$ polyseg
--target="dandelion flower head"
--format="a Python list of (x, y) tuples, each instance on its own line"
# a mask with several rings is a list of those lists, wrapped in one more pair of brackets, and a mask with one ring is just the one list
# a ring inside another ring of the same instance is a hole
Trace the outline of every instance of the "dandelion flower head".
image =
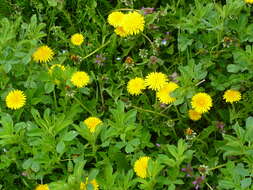
[(147, 176), (148, 160), (149, 162), (150, 157), (144, 156), (142, 157), (140, 157), (136, 162), (135, 160), (134, 166), (134, 170), (136, 173), (136, 175), (142, 178), (146, 178)]
[(120, 26), (122, 26), (122, 22), (125, 15), (124, 13), (117, 11), (113, 12), (108, 16), (108, 20), (107, 18), (109, 24), (116, 28)]
[(237, 102), (240, 100), (241, 100), (241, 94), (240, 92), (236, 90), (231, 89), (226, 91), (225, 92), (223, 96), (223, 98), (226, 102), (230, 103)]
[(14, 90), (10, 91), (6, 97), (6, 104), (8, 108), (13, 109), (15, 110), (20, 108), (24, 106), (26, 101), (26, 97), (23, 92), (24, 91), (18, 90)]
[(45, 63), (52, 60), (53, 58), (54, 53), (52, 49), (45, 45), (43, 46), (42, 46), (38, 48), (37, 49), (33, 54), (32, 56), (34, 61), (36, 62), (40, 62)]
[(91, 133), (94, 133), (96, 129), (97, 126), (103, 122), (98, 118), (96, 117), (90, 117), (85, 120), (84, 121), (85, 125), (87, 126)]
[(208, 112), (212, 106), (212, 100), (211, 96), (206, 93), (199, 93), (195, 94), (192, 98), (191, 103), (193, 109), (198, 112), (202, 114), (203, 113)]
[(200, 117), (202, 116), (201, 113), (198, 112), (192, 109), (191, 108), (188, 112), (189, 118), (194, 121), (196, 121), (202, 118)]
[(245, 0), (245, 3), (253, 4), (253, 0)]
[(160, 72), (154, 72), (150, 73), (147, 77), (146, 75), (145, 82), (146, 86), (150, 89), (157, 91), (158, 91), (162, 88), (167, 84), (168, 79), (166, 75)]
[(79, 46), (83, 43), (84, 39), (84, 36), (82, 34), (78, 33), (74, 34), (70, 37), (72, 38), (70, 39), (72, 44), (78, 46)]
[(170, 83), (166, 83), (164, 87), (159, 90), (156, 94), (156, 95), (160, 102), (164, 104), (168, 104), (174, 102), (176, 99), (173, 97), (171, 97), (170, 93), (174, 91), (175, 89), (179, 87), (176, 83), (172, 82), (168, 82)]
[(145, 88), (145, 83), (144, 79), (137, 77), (135, 78), (130, 80), (127, 85), (127, 91), (132, 95), (138, 95), (142, 93), (142, 92), (146, 87)]
[(37, 186), (35, 190), (49, 190), (49, 188), (47, 184), (43, 184), (45, 185), (41, 184)]
[(76, 72), (72, 75), (71, 80), (72, 84), (79, 88), (81, 88), (85, 86), (89, 83), (90, 79), (89, 75), (85, 72), (81, 71), (78, 71)]
[(115, 28), (114, 32), (118, 35), (122, 37), (126, 37), (128, 34), (127, 35), (126, 31), (124, 31), (123, 27), (119, 26), (120, 27)]
[(123, 18), (122, 23), (123, 30), (128, 34), (130, 35), (134, 35), (139, 33), (143, 31), (144, 30), (144, 26), (145, 22), (143, 15), (135, 11), (134, 12), (130, 12), (126, 14)]

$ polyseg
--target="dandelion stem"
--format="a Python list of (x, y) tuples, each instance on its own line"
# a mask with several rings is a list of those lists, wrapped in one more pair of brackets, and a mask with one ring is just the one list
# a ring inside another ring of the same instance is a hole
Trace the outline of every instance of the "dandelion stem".
[(140, 111), (151, 113), (161, 116), (166, 118), (171, 119), (171, 118), (164, 114), (150, 110), (141, 108), (136, 106), (131, 106), (134, 108)]
[(210, 190), (214, 190), (213, 189), (206, 181), (206, 184)]
[(217, 166), (216, 166), (212, 168), (208, 169), (208, 171), (211, 171), (216, 169), (221, 168), (225, 166), (226, 166), (226, 164), (222, 164)]
[(55, 106), (56, 110), (58, 106), (57, 107), (57, 102), (55, 89), (54, 87), (53, 94)]
[(151, 45), (154, 50), (155, 48), (154, 44), (148, 36), (143, 33), (141, 33), (142, 35), (143, 36), (148, 40)]
[[(115, 11), (133, 11), (137, 9), (125, 8), (122, 8), (114, 10)], [(138, 9), (137, 11), (139, 11)]]
[(74, 100), (76, 100), (82, 108), (92, 115), (93, 115), (93, 112), (88, 109), (79, 99), (74, 96), (74, 98), (73, 96)]
[(83, 56), (82, 60), (86, 59), (94, 54), (98, 51), (106, 46), (110, 43), (110, 40), (108, 41), (100, 46), (100, 47), (96, 49), (84, 57)]

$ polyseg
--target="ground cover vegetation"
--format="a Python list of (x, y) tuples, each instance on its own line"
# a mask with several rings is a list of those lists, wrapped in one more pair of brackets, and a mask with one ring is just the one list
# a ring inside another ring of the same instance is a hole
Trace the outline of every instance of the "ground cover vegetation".
[(189, 190), (194, 189), (225, 190), (253, 190), (252, 180), (253, 172), (253, 36), (253, 0), (244, 0), (123, 0), (0, 0), (0, 190), (137, 190)]

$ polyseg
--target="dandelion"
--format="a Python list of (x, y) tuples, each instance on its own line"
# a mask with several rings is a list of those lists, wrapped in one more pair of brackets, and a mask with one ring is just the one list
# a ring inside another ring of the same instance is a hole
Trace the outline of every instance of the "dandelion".
[(172, 82), (168, 82), (170, 83), (165, 84), (165, 86), (159, 90), (156, 94), (157, 97), (161, 103), (166, 104), (173, 103), (176, 99), (173, 97), (171, 97), (170, 93), (174, 91), (175, 89), (179, 87), (176, 83)]
[(253, 4), (253, 0), (245, 0), (245, 3)]
[(116, 28), (122, 25), (123, 18), (125, 15), (125, 14), (121, 12), (116, 11), (114, 12), (113, 12), (109, 15), (107, 21), (108, 19), (108, 23)]
[(52, 60), (54, 53), (52, 49), (45, 45), (40, 47), (33, 53), (33, 55), (32, 56), (34, 61), (37, 62), (43, 62), (45, 63)]
[(150, 89), (157, 91), (164, 87), (167, 83), (168, 79), (166, 75), (160, 72), (154, 72), (150, 73), (147, 77), (146, 75), (145, 82), (146, 86)]
[(74, 34), (70, 37), (72, 38), (70, 39), (72, 44), (78, 46), (79, 46), (83, 43), (84, 39), (84, 36), (82, 34), (78, 33)]
[(49, 188), (47, 184), (43, 184), (45, 185), (41, 184), (37, 186), (35, 190), (49, 190)]
[(136, 12), (131, 12), (125, 15), (122, 20), (122, 25), (123, 29), (127, 34), (132, 35), (137, 34), (143, 31), (144, 30), (144, 26), (145, 22), (143, 15), (135, 11)]
[(127, 91), (132, 95), (137, 95), (141, 94), (144, 89), (145, 89), (145, 81), (141, 78), (137, 77), (135, 78), (130, 80), (127, 85)]
[(87, 118), (85, 121), (84, 119), (84, 124), (87, 126), (91, 133), (94, 133), (96, 129), (97, 126), (103, 122), (98, 118), (96, 117), (91, 117)]
[(146, 178), (147, 176), (148, 160), (149, 162), (150, 157), (144, 156), (142, 157), (140, 157), (136, 162), (135, 160), (134, 166), (134, 170), (136, 173), (136, 175), (142, 178)]
[(240, 100), (241, 100), (241, 93), (239, 91), (230, 89), (230, 90), (225, 91), (224, 96), (223, 94), (223, 98), (226, 102), (230, 103), (237, 102)]
[(192, 97), (191, 104), (194, 110), (202, 114), (203, 113), (208, 112), (212, 106), (212, 100), (211, 96), (206, 93), (198, 93), (196, 94)]
[(72, 75), (71, 80), (72, 84), (79, 88), (81, 88), (85, 86), (89, 83), (90, 79), (89, 75), (85, 72), (81, 71), (78, 71), (76, 72)]
[(98, 190), (99, 188), (99, 186), (96, 180), (94, 179), (89, 182), (88, 183), (88, 178), (86, 178), (86, 182), (84, 183), (85, 182), (81, 182), (80, 186), (80, 190), (87, 190), (86, 186), (89, 184), (91, 184), (93, 186), (93, 190)]
[(126, 37), (128, 35), (124, 29), (122, 28), (124, 27), (118, 27), (116, 28), (115, 28), (114, 32), (121, 37)]
[(8, 108), (13, 109), (15, 110), (20, 108), (24, 106), (26, 101), (26, 97), (23, 92), (24, 91), (18, 90), (11, 90), (13, 91), (9, 92), (6, 98), (6, 104)]
[(55, 64), (53, 65), (49, 68), (49, 72), (51, 75), (56, 67), (57, 69), (57, 67), (63, 71), (65, 71), (65, 67), (63, 65), (59, 64)]
[(194, 121), (196, 121), (200, 119), (201, 119), (201, 113), (198, 112), (192, 109), (191, 108), (188, 112), (189, 118)]

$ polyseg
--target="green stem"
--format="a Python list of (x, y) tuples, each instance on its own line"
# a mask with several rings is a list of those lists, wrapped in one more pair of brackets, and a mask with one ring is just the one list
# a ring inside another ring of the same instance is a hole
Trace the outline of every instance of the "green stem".
[(82, 60), (86, 59), (94, 54), (98, 51), (106, 46), (110, 43), (110, 40), (108, 41), (100, 46), (100, 47), (96, 49), (84, 57), (83, 56)]
[(119, 8), (121, 9), (117, 9), (113, 11), (134, 11), (134, 10), (138, 11), (140, 10), (128, 8)]
[(140, 34), (147, 39), (151, 45), (154, 50), (155, 48), (154, 44), (148, 36), (143, 33)]
[(213, 189), (206, 181), (206, 184), (210, 190), (214, 190)]
[(82, 108), (92, 115), (93, 115), (93, 112), (88, 109), (79, 99), (74, 96), (74, 98), (73, 96), (74, 100), (76, 100)]
[(57, 103), (55, 90), (54, 88), (53, 92), (54, 102), (56, 110), (58, 106), (57, 107)]
[(131, 106), (134, 108), (140, 111), (151, 113), (161, 116), (166, 118), (171, 119), (171, 118), (164, 114), (160, 113), (150, 110), (141, 108), (136, 106)]
[(225, 166), (226, 166), (226, 164), (223, 164), (216, 166), (212, 168), (208, 169), (208, 171), (210, 171), (221, 168)]

